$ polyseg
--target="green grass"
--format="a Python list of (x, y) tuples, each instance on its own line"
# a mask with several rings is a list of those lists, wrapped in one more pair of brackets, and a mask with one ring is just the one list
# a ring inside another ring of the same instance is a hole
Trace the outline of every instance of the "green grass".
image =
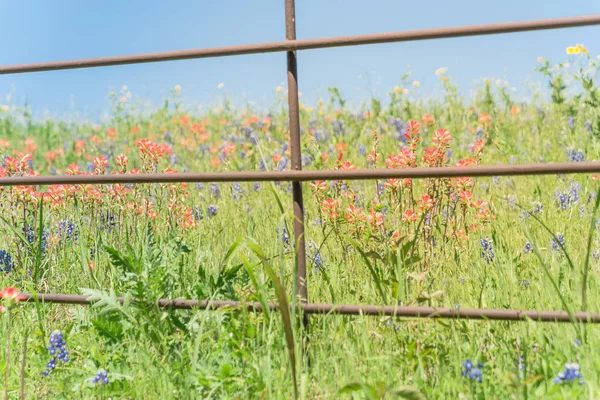
[[(10, 273), (0, 273), (0, 285), (30, 292), (85, 294), (96, 303), (91, 307), (28, 303), (12, 309), (10, 380), (1, 383), (14, 399), (19, 397), (21, 380), (28, 398), (174, 398), (291, 399), (296, 395), (303, 399), (357, 398), (592, 399), (600, 397), (600, 329), (594, 325), (523, 322), (397, 319), (378, 317), (311, 316), (309, 333), (304, 331), (294, 307), (288, 317), (277, 312), (249, 313), (243, 310), (196, 311), (159, 309), (153, 301), (163, 298), (296, 302), (294, 249), (281, 238), (284, 225), (293, 244), (290, 184), (240, 183), (241, 193), (231, 184), (219, 184), (220, 197), (212, 196), (210, 186), (135, 185), (125, 196), (114, 195), (118, 187), (99, 187), (96, 196), (80, 188), (73, 201), (51, 189), (43, 203), (18, 189), (4, 188), (0, 196), (0, 248), (10, 253), (14, 267)], [(401, 213), (438, 181), (413, 182), (413, 196), (400, 199), (389, 191), (376, 195), (377, 181), (347, 183), (365, 211), (387, 209), (382, 229), (365, 226), (359, 235), (348, 230), (353, 226), (343, 219), (328, 222), (308, 182), (304, 184), (308, 257), (309, 302), (420, 305), (467, 308), (500, 308), (545, 310), (600, 311), (598, 250), (600, 246), (594, 208), (598, 182), (588, 175), (477, 178), (472, 195), (487, 202), (495, 220), (468, 230), (465, 240), (451, 237), (442, 218), (403, 226)], [(559, 76), (569, 76), (584, 56), (567, 70), (543, 64), (541, 71), (552, 83), (552, 100), (539, 96), (527, 103), (516, 102), (505, 89), (486, 82), (473, 99), (461, 99), (450, 80), (441, 80), (438, 100), (423, 101), (413, 94), (390, 93), (390, 101), (378, 99), (351, 110), (336, 89), (325, 102), (301, 109), (303, 154), (312, 158), (306, 169), (335, 168), (338, 152), (359, 168), (371, 167), (359, 146), (368, 154), (376, 140), (381, 156), (377, 168), (402, 145), (395, 121), (421, 120), (426, 113), (434, 116), (436, 129), (444, 127), (453, 135), (451, 164), (471, 155), (468, 148), (479, 136), (486, 142), (481, 165), (568, 161), (567, 149), (583, 152), (586, 162), (600, 158), (600, 115), (596, 85), (561, 87)], [(112, 171), (119, 170), (114, 157), (126, 153), (130, 169), (209, 171), (259, 170), (260, 158), (266, 159), (265, 169), (277, 169), (273, 155), (286, 156), (287, 115), (281, 102), (271, 106), (267, 129), (247, 119), (255, 114), (251, 107), (238, 111), (225, 104), (203, 115), (185, 112), (175, 95), (165, 107), (145, 116), (131, 104), (115, 102), (111, 120), (100, 125), (31, 120), (27, 109), (0, 111), (0, 148), (5, 156), (31, 152), (35, 171), (41, 174), (62, 173), (74, 162), (84, 171), (95, 156), (107, 156)], [(49, 359), (48, 337), (55, 329), (63, 332), (71, 358), (46, 376), (41, 376)], [(141, 138), (172, 145), (173, 158), (165, 153), (156, 166), (141, 159), (134, 141)], [(553, 384), (553, 379), (570, 363), (578, 363), (586, 383)], [(462, 361), (484, 362), (482, 384), (461, 376)], [(481, 238), (493, 241), (494, 260), (488, 263), (481, 255)], [(93, 385), (92, 380), (100, 368), (109, 371), (109, 385)], [(403, 239), (398, 253), (391, 248), (388, 236), (397, 229)], [(347, 206), (340, 182), (326, 194)], [(216, 166), (214, 160), (229, 141), (236, 149)], [(6, 312), (0, 319), (0, 343), (6, 343), (8, 320)], [(597, 63), (590, 61), (591, 69), (574, 72), (580, 78), (596, 77)], [(431, 145), (433, 129), (422, 130), (420, 149)], [(562, 209), (556, 191), (571, 193), (571, 202)], [(564, 234), (564, 249), (552, 250), (552, 238)], [(0, 370), (5, 371), (6, 346), (0, 346)], [(522, 213), (541, 203), (544, 209), (530, 217)], [(28, 332), (25, 371), (21, 372), (25, 334)], [(317, 248), (323, 261), (322, 269), (314, 265)], [(490, 114), (490, 126), (480, 123), (482, 113)], [(523, 253), (527, 240), (533, 244), (534, 252)], [(195, 206), (202, 210), (202, 219), (194, 219)], [(440, 211), (449, 199), (440, 194)], [(117, 303), (116, 296), (127, 296), (125, 304)], [(217, 207), (216, 216), (209, 216), (210, 205)], [(262, 123), (266, 114), (256, 114)]]

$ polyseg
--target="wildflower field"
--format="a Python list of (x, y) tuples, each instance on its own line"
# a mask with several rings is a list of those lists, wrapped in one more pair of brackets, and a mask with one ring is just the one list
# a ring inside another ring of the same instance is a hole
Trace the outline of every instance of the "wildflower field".
[[(0, 385), (9, 398), (99, 398), (150, 399), (155, 398), (292, 399), (296, 394), (304, 399), (362, 398), (451, 399), (543, 398), (548, 399), (600, 399), (600, 328), (592, 324), (415, 319), (381, 317), (311, 316), (308, 333), (298, 319), (290, 182), (256, 183), (64, 185), (0, 187), (0, 282), (3, 311), (0, 315)], [(320, 181), (304, 183), (309, 302), (437, 306), (441, 307), (585, 311), (600, 312), (599, 180), (595, 174), (482, 178), (394, 179), (375, 181)], [(418, 84), (406, 74), (386, 99), (373, 99), (361, 106), (348, 106), (342, 91), (331, 87), (328, 98), (301, 107), (303, 169), (404, 168), (591, 161), (600, 159), (600, 90), (596, 84), (599, 62), (580, 45), (567, 49), (567, 60), (559, 65), (538, 58), (538, 77), (550, 87), (526, 102), (518, 102), (503, 83), (486, 79), (471, 98), (462, 97), (447, 71), (438, 69), (439, 89), (436, 99), (421, 100)], [(278, 87), (279, 102), (263, 109), (234, 107), (226, 101), (201, 114), (184, 108), (179, 97), (184, 88), (176, 86), (163, 106), (150, 113), (140, 110), (126, 87), (114, 94), (110, 119), (100, 123), (33, 119), (28, 108), (0, 105), (0, 176), (118, 174), (224, 171), (272, 171), (290, 169), (288, 118), (284, 104), (285, 88)], [(199, 299), (276, 302), (280, 281), (291, 306), (291, 324), (282, 322), (281, 313), (227, 309), (215, 311), (161, 309), (157, 299)], [(91, 307), (23, 302), (18, 292), (84, 294), (95, 303)], [(286, 329), (291, 329), (295, 363), (286, 343)]]

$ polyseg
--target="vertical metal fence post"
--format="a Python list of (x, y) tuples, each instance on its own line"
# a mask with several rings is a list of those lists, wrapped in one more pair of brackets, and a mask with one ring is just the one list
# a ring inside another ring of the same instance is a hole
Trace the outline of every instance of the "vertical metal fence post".
[[(297, 73), (297, 60), (295, 51), (287, 51), (287, 58), (288, 95), (289, 115), (290, 149), (291, 147), (291, 165), (293, 170), (301, 170), (302, 168), (299, 111), (299, 107)], [(294, 236), (296, 245), (297, 259), (297, 266), (298, 292), (301, 302), (308, 302), (306, 267), (306, 258), (304, 230), (304, 211), (302, 189), (302, 182), (292, 182), (293, 194), (294, 228)], [(286, 30), (286, 40), (296, 40), (295, 10), (295, 0), (285, 0)], [(304, 329), (308, 329), (308, 316), (305, 312), (303, 316)]]

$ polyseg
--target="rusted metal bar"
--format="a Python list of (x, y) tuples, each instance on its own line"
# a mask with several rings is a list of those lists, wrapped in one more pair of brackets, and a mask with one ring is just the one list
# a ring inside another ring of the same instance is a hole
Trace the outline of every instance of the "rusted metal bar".
[(111, 56), (107, 57), (4, 66), (0, 67), (0, 74), (23, 73), (122, 65), (144, 63), (229, 56), (248, 54), (283, 52), (324, 48), (398, 42), (485, 35), (576, 27), (600, 24), (600, 14), (594, 15), (516, 22), (490, 24), (445, 28), (417, 30), (400, 32), (360, 35), (288, 41), (198, 49), (163, 52), (122, 56)]
[[(459, 309), (427, 307), (339, 304), (298, 303), (298, 307), (304, 310), (305, 314), (340, 315), (359, 315), (401, 317), (406, 318), (430, 318), (453, 319), (489, 320), (506, 321), (521, 321), (529, 319), (542, 322), (567, 322), (600, 323), (600, 313), (574, 312), (572, 320), (566, 311), (545, 311), (502, 309)], [(194, 300), (162, 299), (157, 302), (158, 307), (177, 309), (200, 309), (209, 310), (228, 309), (243, 309), (253, 312), (262, 312), (262, 305), (257, 302)], [(49, 294), (37, 293), (38, 302), (80, 305), (91, 305), (94, 304), (81, 295)], [(25, 293), (25, 302), (35, 302), (33, 294)], [(276, 303), (268, 303), (269, 309), (276, 311), (280, 306)], [(123, 298), (119, 297), (118, 301), (123, 303)]]
[(269, 181), (288, 181), (297, 182), (323, 180), (363, 180), (413, 178), (417, 179), (430, 178), (508, 176), (541, 175), (591, 173), (600, 173), (600, 162), (582, 162), (578, 163), (561, 163), (506, 165), (467, 167), (447, 167), (425, 168), (391, 169), (320, 170), (299, 170), (252, 172), (215, 172), (197, 173), (151, 174), (70, 175), (44, 176), (0, 177), (0, 186), (33, 185), (78, 184), (155, 183), (202, 182), (246, 182)]
[[(296, 53), (288, 50), (287, 55), (288, 104), (291, 159), (291, 167), (292, 171), (302, 171), (300, 124), (299, 113), (297, 62)], [(306, 265), (304, 219), (304, 211), (302, 187), (302, 182), (296, 181), (292, 181), (293, 203), (294, 227), (294, 242), (296, 246), (297, 285), (300, 301), (306, 303), (308, 299)], [(285, 8), (286, 40), (296, 40), (295, 5), (295, 0), (285, 0)], [(303, 315), (305, 328), (308, 328), (308, 315)]]

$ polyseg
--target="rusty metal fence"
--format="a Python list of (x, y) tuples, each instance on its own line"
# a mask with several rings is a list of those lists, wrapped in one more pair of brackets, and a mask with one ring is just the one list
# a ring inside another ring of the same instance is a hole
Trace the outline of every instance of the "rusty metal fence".
[[(297, 283), (300, 300), (298, 308), (302, 310), (306, 327), (309, 314), (366, 315), (385, 315), (390, 316), (516, 321), (529, 319), (537, 321), (562, 322), (600, 323), (600, 313), (495, 309), (458, 309), (383, 305), (329, 304), (309, 303), (306, 263), (302, 182), (318, 180), (366, 180), (390, 178), (424, 178), (567, 174), (600, 172), (600, 162), (486, 166), (440, 168), (337, 170), (302, 171), (298, 94), (297, 51), (323, 48), (462, 37), (600, 25), (600, 15), (585, 16), (435, 29), (302, 40), (296, 40), (295, 0), (285, 0), (286, 40), (278, 42), (134, 55), (4, 66), (0, 66), (0, 75), (133, 64), (275, 52), (286, 52), (287, 64), (291, 170), (275, 172), (233, 172), (124, 175), (0, 177), (0, 186), (64, 184), (91, 184), (191, 182), (274, 181), (291, 181), (293, 190), (294, 232), (297, 257)], [(262, 311), (262, 304), (255, 302), (162, 299), (157, 302), (160, 307), (179, 309), (203, 309), (242, 308), (251, 311)], [(27, 300), (48, 303), (87, 305), (91, 304), (84, 296), (65, 294), (26, 294)], [(269, 303), (269, 308), (276, 311), (279, 307), (278, 303)]]

